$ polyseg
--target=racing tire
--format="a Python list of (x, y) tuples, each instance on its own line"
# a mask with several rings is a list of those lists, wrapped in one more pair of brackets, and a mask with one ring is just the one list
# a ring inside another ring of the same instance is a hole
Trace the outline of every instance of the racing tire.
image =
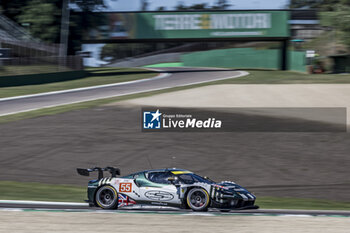
[(187, 200), (187, 205), (194, 211), (201, 211), (203, 212), (208, 210), (209, 202), (210, 202), (210, 198), (208, 193), (205, 189), (201, 188), (192, 188), (188, 193), (186, 198)]
[(117, 192), (114, 187), (113, 187), (109, 185), (104, 185), (106, 186), (103, 186), (96, 192), (95, 199), (96, 204), (103, 209), (117, 209), (118, 207), (118, 196)]

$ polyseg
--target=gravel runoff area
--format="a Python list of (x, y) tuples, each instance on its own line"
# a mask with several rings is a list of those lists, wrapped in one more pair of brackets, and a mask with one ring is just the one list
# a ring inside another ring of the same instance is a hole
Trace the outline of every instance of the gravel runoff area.
[(246, 108), (253, 107), (343, 107), (347, 107), (347, 122), (350, 123), (350, 84), (268, 84), (270, 85), (260, 84), (256, 85), (250, 84), (227, 84), (223, 85), (213, 85), (175, 92), (173, 92), (142, 98), (134, 99), (124, 102), (127, 105), (145, 105), (173, 107), (208, 107), (242, 107)]
[(196, 215), (138, 214), (87, 213), (33, 212), (12, 212), (0, 211), (0, 232), (22, 233), (61, 232), (69, 233), (78, 232), (140, 232), (140, 228), (144, 233), (153, 232), (195, 232), (215, 232), (250, 232), (271, 233), (275, 232), (292, 233), (345, 233), (349, 232), (350, 219), (345, 217), (323, 217), (291, 216), (207, 216)]

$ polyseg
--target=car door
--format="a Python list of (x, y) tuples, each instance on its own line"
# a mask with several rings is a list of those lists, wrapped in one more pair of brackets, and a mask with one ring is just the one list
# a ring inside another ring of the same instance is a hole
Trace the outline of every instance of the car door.
[(155, 205), (169, 205), (173, 204), (176, 205), (181, 204), (178, 193), (178, 188), (174, 185), (169, 182), (168, 179), (172, 174), (168, 172), (149, 172), (145, 174), (146, 183), (139, 185), (139, 189), (140, 195), (142, 200), (148, 203)]

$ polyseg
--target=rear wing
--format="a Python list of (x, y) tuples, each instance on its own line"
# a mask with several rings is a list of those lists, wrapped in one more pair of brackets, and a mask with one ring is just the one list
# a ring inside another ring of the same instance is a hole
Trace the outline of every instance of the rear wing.
[(78, 175), (79, 174), (83, 176), (89, 176), (90, 174), (90, 172), (98, 171), (98, 179), (102, 179), (104, 176), (103, 172), (106, 171), (110, 172), (112, 178), (113, 177), (117, 177), (115, 176), (120, 175), (120, 170), (119, 168), (109, 167), (102, 168), (98, 167), (96, 167), (87, 169), (81, 168), (77, 168)]

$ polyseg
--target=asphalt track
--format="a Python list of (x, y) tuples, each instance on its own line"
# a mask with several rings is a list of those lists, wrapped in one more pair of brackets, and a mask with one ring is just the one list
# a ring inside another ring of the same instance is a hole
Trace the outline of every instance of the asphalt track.
[[(89, 207), (88, 204), (82, 203), (53, 202), (19, 201), (8, 201), (0, 200), (0, 210), (34, 210), (40, 211), (44, 210), (49, 211), (58, 210), (56, 211), (77, 212), (97, 212), (134, 213), (143, 213), (166, 214), (188, 214), (195, 213), (191, 210), (174, 208), (170, 207), (144, 206), (139, 205), (121, 208), (117, 210), (103, 210), (99, 208), (95, 207)], [(243, 210), (232, 210), (229, 212), (221, 212), (217, 209), (211, 209), (205, 213), (217, 215), (237, 214), (244, 215), (287, 215), (306, 216), (304, 215), (313, 216), (337, 216), (350, 217), (350, 211), (324, 210), (302, 210), (280, 209), (265, 209)]]
[(76, 103), (93, 100), (127, 95), (164, 89), (169, 88), (196, 84), (232, 78), (240, 77), (248, 74), (247, 72), (243, 71), (213, 68), (163, 68), (155, 70), (161, 74), (153, 78), (138, 80), (128, 82), (104, 85), (60, 91), (30, 95), (5, 98), (0, 98), (0, 116), (35, 110), (68, 104)]

